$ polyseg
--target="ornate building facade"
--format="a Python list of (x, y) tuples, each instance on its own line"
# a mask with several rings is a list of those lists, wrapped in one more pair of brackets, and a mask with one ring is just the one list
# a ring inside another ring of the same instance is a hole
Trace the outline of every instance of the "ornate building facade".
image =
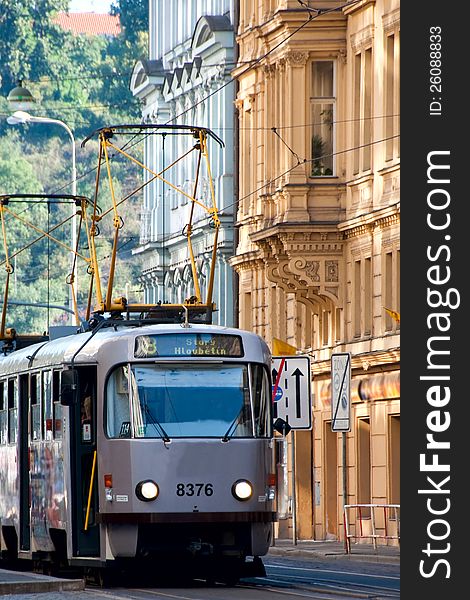
[[(136, 62), (131, 80), (131, 90), (142, 102), (143, 121), (148, 123), (208, 126), (226, 145), (222, 150), (212, 140), (208, 141), (213, 183), (221, 222), (218, 240), (218, 254), (215, 269), (214, 296), (217, 311), (214, 315), (214, 324), (233, 325), (233, 272), (227, 261), (233, 253), (233, 113), (234, 87), (230, 75), (234, 57), (234, 4), (232, 0), (203, 0), (196, 2), (189, 0), (149, 0), (149, 58)], [(168, 302), (180, 303), (194, 294), (185, 230), (190, 208), (188, 198), (160, 180), (155, 180), (145, 187), (141, 224), (140, 246), (136, 252), (144, 254), (144, 265), (141, 277), (146, 303)], [(201, 286), (201, 296), (205, 300), (214, 236), (207, 213), (196, 207), (193, 221), (191, 238)], [(160, 172), (188, 150), (194, 142), (173, 136), (146, 136), (143, 161), (154, 172)], [(191, 194), (194, 187), (194, 163), (182, 160), (166, 177), (186, 194)], [(209, 177), (202, 175), (203, 194), (209, 195)], [(144, 176), (147, 182), (152, 176), (147, 172)]]
[[(343, 504), (399, 504), (400, 490), (399, 474), (400, 448), (399, 323), (385, 309), (399, 313), (400, 292), (399, 105), (399, 0), (378, 0), (299, 2), (295, 0), (241, 0), (238, 32), (239, 62), (233, 73), (239, 87), (235, 102), (240, 123), (239, 192), (236, 221), (238, 242), (231, 264), (239, 275), (239, 319), (241, 328), (253, 330), (269, 342), (278, 337), (312, 358), (313, 430), (296, 432), (294, 496), (290, 477), (289, 499), (296, 497), (296, 536), (307, 540), (343, 537)], [(352, 353), (351, 429), (346, 438), (346, 464), (343, 460), (341, 435), (331, 431), (331, 354), (342, 352)], [(280, 501), (286, 507), (277, 534), (290, 536), (292, 503)], [(380, 533), (397, 531), (396, 518), (378, 519), (376, 525)], [(343, 498), (343, 465), (347, 479)]]

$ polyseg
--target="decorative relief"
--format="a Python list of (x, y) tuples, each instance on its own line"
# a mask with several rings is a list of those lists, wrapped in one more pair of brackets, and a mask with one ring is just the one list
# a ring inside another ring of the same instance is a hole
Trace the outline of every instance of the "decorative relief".
[(339, 268), (338, 261), (325, 261), (325, 281), (328, 282), (338, 282), (338, 274)]
[(285, 54), (285, 58), (288, 64), (295, 67), (300, 66), (305, 66), (307, 62), (308, 58), (308, 53), (304, 52), (290, 50)]
[(306, 261), (305, 266), (305, 270), (307, 275), (314, 281), (320, 281), (320, 277), (318, 273), (320, 265), (321, 264), (317, 261)]
[(275, 75), (276, 69), (276, 65), (274, 64), (264, 64), (263, 66), (263, 70), (265, 75), (268, 79), (273, 77)]
[[(261, 257), (265, 266), (266, 278), (288, 294), (294, 294), (296, 301), (305, 304), (313, 313), (318, 314), (323, 310), (330, 310), (334, 307), (342, 307), (343, 287), (339, 280), (339, 265), (343, 250), (342, 243), (334, 240), (342, 239), (342, 235), (335, 231), (328, 232), (319, 231), (311, 231), (281, 232), (258, 239), (253, 240), (261, 251)], [(320, 237), (331, 238), (322, 242), (318, 241)]]

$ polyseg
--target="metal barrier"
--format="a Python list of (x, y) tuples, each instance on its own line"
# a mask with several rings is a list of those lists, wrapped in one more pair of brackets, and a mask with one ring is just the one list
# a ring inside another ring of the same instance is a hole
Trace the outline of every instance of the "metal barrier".
[[(344, 506), (345, 549), (347, 554), (351, 553), (351, 538), (372, 538), (374, 549), (377, 549), (377, 539), (397, 539), (400, 544), (400, 505), (394, 504), (349, 504)], [(359, 534), (350, 532), (350, 525), (348, 513), (348, 509), (356, 509), (355, 530), (359, 525)], [(383, 510), (383, 526), (377, 527), (377, 513), (381, 514)], [(396, 522), (396, 535), (390, 535), (390, 521)], [(364, 533), (364, 521), (370, 523), (370, 531)], [(370, 509), (369, 515), (365, 516), (363, 509)], [(383, 533), (378, 533), (378, 530), (383, 531)], [(387, 517), (387, 508), (389, 512)]]

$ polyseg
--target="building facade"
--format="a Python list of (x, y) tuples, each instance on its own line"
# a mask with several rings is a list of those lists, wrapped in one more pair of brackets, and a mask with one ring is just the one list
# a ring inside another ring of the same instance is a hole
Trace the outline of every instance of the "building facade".
[[(236, 221), (239, 242), (230, 262), (239, 275), (239, 319), (241, 328), (253, 330), (269, 342), (278, 337), (312, 358), (313, 430), (295, 433), (295, 482), (289, 476), (277, 535), (288, 537), (292, 532), (292, 496), (297, 498), (294, 536), (305, 539), (343, 538), (343, 504), (399, 504), (400, 364), (399, 318), (392, 318), (385, 308), (399, 314), (400, 291), (399, 106), (399, 0), (378, 0), (299, 2), (295, 0), (241, 0), (238, 32), (239, 62), (232, 75), (239, 81), (236, 102), (240, 129), (239, 192)], [(346, 435), (344, 466), (342, 435), (331, 431), (331, 354), (350, 353), (352, 362), (351, 429)], [(397, 515), (384, 511), (375, 524), (383, 542), (397, 543), (386, 539), (385, 531), (394, 538), (398, 527)], [(362, 533), (370, 530), (371, 512), (362, 509)], [(350, 519), (353, 534), (360, 532), (356, 509)]]
[[(146, 123), (206, 126), (224, 141), (225, 148), (221, 149), (209, 139), (209, 150), (212, 176), (221, 225), (217, 243), (218, 248), (213, 297), (217, 310), (214, 314), (214, 323), (231, 326), (234, 321), (233, 298), (233, 272), (227, 261), (233, 253), (233, 140), (234, 116), (233, 105), (235, 88), (230, 75), (234, 59), (234, 3), (230, 0), (203, 0), (196, 2), (189, 0), (149, 0), (149, 58), (136, 62), (131, 80), (131, 90), (142, 101), (143, 119)], [(145, 187), (141, 226), (140, 246), (136, 252), (143, 254), (143, 271), (141, 277), (146, 303), (168, 302), (179, 303), (194, 295), (194, 290), (185, 229), (189, 219), (190, 203), (188, 198), (161, 180), (154, 180)], [(171, 171), (168, 167), (194, 144), (194, 140), (176, 136), (148, 136), (145, 141), (144, 162), (154, 173), (167, 169), (165, 179), (191, 196), (195, 181), (194, 160), (180, 161)], [(213, 243), (213, 231), (206, 211), (196, 207), (192, 224), (192, 242), (201, 288), (201, 296), (205, 301)], [(203, 195), (210, 196), (209, 174), (205, 173), (200, 181)], [(153, 177), (146, 171), (145, 182)]]

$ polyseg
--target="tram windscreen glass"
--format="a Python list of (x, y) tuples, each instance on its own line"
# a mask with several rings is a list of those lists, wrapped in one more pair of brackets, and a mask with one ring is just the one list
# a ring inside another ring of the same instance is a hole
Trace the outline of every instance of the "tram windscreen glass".
[(117, 368), (108, 381), (106, 402), (107, 432), (109, 437), (159, 438), (214, 437), (229, 439), (235, 437), (268, 437), (271, 431), (269, 380), (249, 373), (253, 366), (228, 364), (214, 365), (167, 365), (143, 364)]
[(244, 355), (241, 336), (226, 334), (204, 333), (192, 333), (163, 334), (143, 336), (138, 336), (135, 341), (135, 347), (134, 354), (135, 358), (141, 358), (190, 356), (205, 357), (209, 356), (241, 358)]

